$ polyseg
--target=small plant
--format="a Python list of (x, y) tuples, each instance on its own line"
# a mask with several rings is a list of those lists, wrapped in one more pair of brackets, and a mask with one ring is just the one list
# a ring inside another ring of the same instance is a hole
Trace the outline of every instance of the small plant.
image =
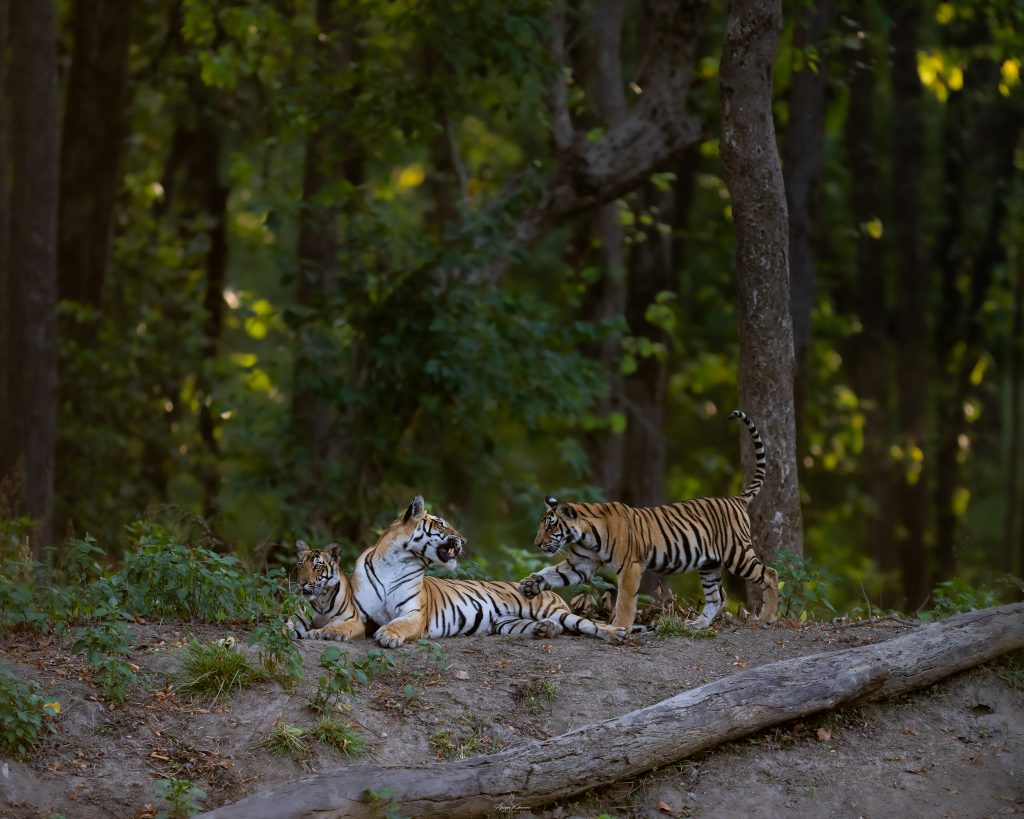
[(224, 639), (205, 643), (192, 639), (183, 649), (180, 668), (177, 674), (176, 686), (181, 690), (217, 701), (235, 689), (240, 689), (269, 677), (265, 670), (252, 664), (236, 646), (232, 636)]
[(364, 660), (348, 662), (348, 653), (335, 646), (328, 646), (321, 654), (318, 664), (329, 673), (318, 678), (317, 689), (311, 701), (311, 708), (315, 711), (322, 713), (339, 704), (342, 698), (349, 699), (354, 693), (356, 683), (367, 687), (375, 675), (391, 671), (395, 665), (394, 660), (381, 649), (370, 649)]
[(535, 713), (539, 713), (558, 697), (557, 684), (551, 679), (534, 677), (524, 684), (515, 688), (513, 695), (515, 700), (528, 706)]
[(371, 816), (383, 819), (404, 819), (400, 811), (401, 806), (399, 802), (393, 799), (394, 788), (388, 787), (377, 791), (368, 788), (364, 793), (364, 801), (370, 809)]
[(317, 741), (331, 746), (349, 756), (361, 756), (365, 750), (365, 741), (349, 725), (328, 716), (321, 716), (307, 734)]
[(1004, 656), (999, 662), (1002, 671), (997, 675), (1012, 688), (1019, 691), (1024, 691), (1024, 652), (1019, 651)]
[[(301, 655), (294, 640), (290, 636), (287, 625), (288, 616), (282, 612), (269, 620), (256, 626), (251, 633), (247, 641), (248, 645), (258, 645), (260, 663), (267, 672), (278, 677), (287, 688), (302, 678), (303, 674)], [(286, 606), (284, 611), (293, 610)]]
[(311, 756), (305, 732), (301, 727), (287, 724), (279, 717), (274, 723), (264, 739), (256, 743), (256, 747), (262, 748), (275, 755), (282, 756), (288, 756), (305, 765)]
[(28, 758), (40, 744), (45, 726), (43, 717), (59, 715), (61, 706), (56, 702), (48, 702), (39, 694), (34, 683), (20, 680), (6, 662), (0, 662), (0, 749), (20, 759)]
[(779, 549), (776, 558), (776, 567), (779, 577), (779, 616), (786, 618), (792, 617), (802, 619), (813, 618), (820, 608), (827, 609), (832, 615), (836, 615), (836, 610), (828, 598), (828, 584), (837, 582), (839, 578), (823, 566), (809, 558), (787, 549)]
[(442, 646), (437, 642), (422, 638), (416, 642), (416, 651), (421, 654), (425, 655), (429, 663), (433, 665), (438, 672), (442, 672), (448, 668), (449, 662), (448, 657)]
[(482, 754), (497, 752), (500, 748), (500, 740), (489, 732), (490, 724), (478, 718), (469, 717), (464, 721), (469, 724), (466, 730), (457, 732), (449, 730), (438, 731), (430, 737), (429, 742), (432, 748), (439, 757), (446, 759), (463, 759)]
[(188, 780), (171, 777), (166, 779), (157, 780), (154, 784), (154, 790), (157, 797), (166, 800), (170, 805), (170, 811), (162, 811), (157, 814), (156, 819), (187, 819), (205, 811), (200, 801), (206, 797), (205, 792)]
[(138, 667), (128, 662), (125, 657), (131, 653), (130, 634), (128, 628), (122, 621), (109, 620), (90, 627), (79, 628), (76, 632), (72, 652), (85, 652), (88, 665), (95, 671), (94, 680), (103, 689), (108, 700), (113, 703), (122, 703), (127, 699), (137, 679)]
[(710, 629), (692, 629), (686, 623), (685, 619), (677, 615), (664, 615), (655, 621), (653, 629), (653, 638), (658, 639), (664, 639), (670, 637), (684, 637), (695, 640), (710, 639), (716, 639), (717, 633)]

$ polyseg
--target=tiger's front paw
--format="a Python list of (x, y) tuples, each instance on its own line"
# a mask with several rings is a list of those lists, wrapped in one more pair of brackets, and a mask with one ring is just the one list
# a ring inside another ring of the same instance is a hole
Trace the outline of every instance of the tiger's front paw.
[(329, 640), (342, 641), (346, 641), (350, 638), (346, 634), (333, 630), (328, 627), (313, 629), (308, 632), (307, 637), (309, 639)]
[(525, 597), (529, 599), (535, 597), (545, 590), (546, 584), (542, 576), (535, 574), (519, 582), (518, 590)]
[(379, 628), (375, 634), (375, 638), (380, 646), (387, 648), (397, 648), (405, 642), (405, 638), (402, 634), (386, 625)]
[(621, 644), (626, 642), (630, 633), (630, 629), (612, 626), (601, 626), (601, 637), (607, 642), (614, 644)]
[(557, 636), (562, 633), (563, 629), (558, 623), (548, 620), (542, 620), (533, 625), (531, 632), (532, 636), (536, 639), (549, 639)]

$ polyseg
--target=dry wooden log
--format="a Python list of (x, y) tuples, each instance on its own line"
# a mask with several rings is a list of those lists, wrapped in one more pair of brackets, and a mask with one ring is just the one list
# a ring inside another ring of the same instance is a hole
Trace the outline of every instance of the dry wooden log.
[(390, 789), (404, 816), (468, 816), (534, 806), (574, 795), (678, 761), (689, 755), (777, 724), (854, 702), (914, 690), (1024, 646), (1024, 602), (955, 616), (883, 642), (778, 662), (743, 671), (625, 715), (583, 727), (560, 736), (465, 761), (411, 766), (350, 765), (334, 771), (307, 776), (204, 814), (211, 819), (280, 819), (305, 816), (330, 817), (374, 815), (369, 793)]

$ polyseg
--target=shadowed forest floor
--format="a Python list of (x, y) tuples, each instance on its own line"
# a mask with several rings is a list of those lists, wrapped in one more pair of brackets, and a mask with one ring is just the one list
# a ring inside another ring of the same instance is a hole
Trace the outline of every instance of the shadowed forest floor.
[[(1024, 658), (1018, 654), (954, 677), (914, 695), (846, 709), (761, 732), (651, 774), (527, 816), (830, 816), (1024, 816)], [(176, 693), (170, 682), (187, 637), (209, 640), (233, 634), (243, 643), (246, 630), (183, 623), (133, 624), (134, 654), (129, 658), (146, 678), (123, 706), (104, 704), (81, 655), (69, 654), (68, 644), (52, 637), (5, 637), (0, 644), (0, 654), (62, 705), (62, 715), (37, 755), (25, 764), (5, 759), (0, 770), (0, 816), (149, 817), (168, 806), (154, 794), (154, 781), (172, 776), (192, 781), (207, 793), (202, 805), (211, 808), (313, 771), (331, 770), (349, 759), (333, 748), (313, 741), (299, 758), (275, 756), (257, 745), (277, 722), (308, 728), (316, 719), (308, 704), (322, 671), (316, 663), (327, 643), (301, 643), (305, 677), (289, 692), (275, 682), (259, 683), (213, 704)], [(721, 623), (713, 639), (649, 638), (614, 647), (590, 639), (562, 637), (547, 641), (484, 637), (441, 641), (442, 655), (414, 646), (391, 652), (395, 667), (357, 689), (350, 708), (338, 714), (365, 739), (368, 760), (409, 764), (488, 753), (560, 733), (645, 706), (747, 667), (888, 639), (911, 629), (895, 622), (853, 626), (785, 624), (769, 629)], [(341, 646), (353, 661), (364, 657), (373, 642)], [(495, 812), (508, 815), (516, 805), (495, 805)]]

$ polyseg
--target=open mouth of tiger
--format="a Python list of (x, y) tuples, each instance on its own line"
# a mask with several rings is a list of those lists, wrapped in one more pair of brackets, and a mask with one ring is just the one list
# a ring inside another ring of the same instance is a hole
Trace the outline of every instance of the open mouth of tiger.
[(455, 544), (445, 544), (437, 548), (437, 555), (439, 562), (446, 564), (452, 561), (454, 561), (461, 551), (461, 547)]

